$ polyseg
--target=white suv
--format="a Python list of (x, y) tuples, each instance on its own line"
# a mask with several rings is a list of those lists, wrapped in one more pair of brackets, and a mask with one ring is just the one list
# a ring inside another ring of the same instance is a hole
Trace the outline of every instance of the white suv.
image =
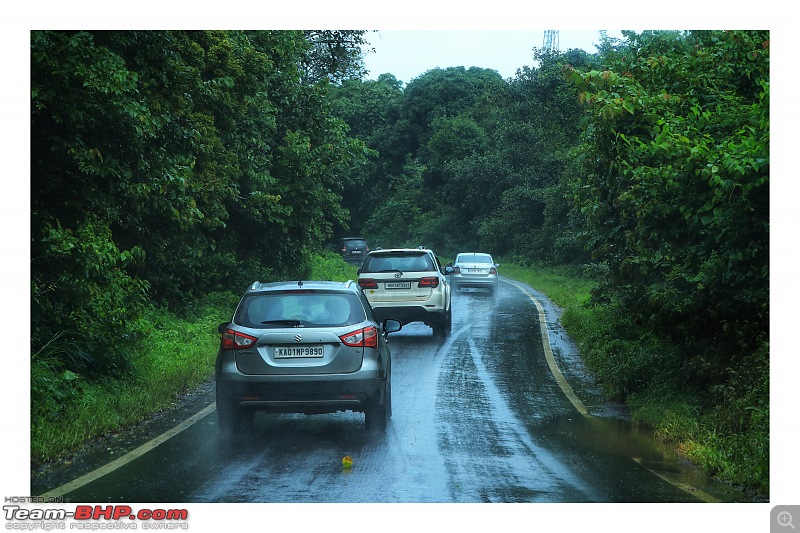
[(430, 249), (421, 248), (415, 249), (408, 248), (375, 250), (368, 254), (358, 274), (358, 283), (369, 301), (378, 320), (389, 318), (398, 320), (405, 324), (417, 321), (423, 322), (433, 328), (434, 336), (445, 337), (452, 329), (451, 290), (446, 275), (452, 273), (452, 267), (443, 268), (437, 256)]

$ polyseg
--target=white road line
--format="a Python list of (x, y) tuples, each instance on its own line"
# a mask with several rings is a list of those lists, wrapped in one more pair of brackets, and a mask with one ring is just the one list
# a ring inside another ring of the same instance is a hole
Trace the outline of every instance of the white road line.
[(135, 459), (143, 455), (186, 429), (215, 410), (215, 403), (212, 403), (196, 414), (155, 438), (142, 445), (121, 457), (99, 468), (40, 496), (46, 498), (58, 497), (73, 491), (125, 465)]

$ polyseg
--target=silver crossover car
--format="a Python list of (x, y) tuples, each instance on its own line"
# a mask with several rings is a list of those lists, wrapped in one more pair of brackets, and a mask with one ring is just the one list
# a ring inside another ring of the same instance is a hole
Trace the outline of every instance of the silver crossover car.
[(459, 253), (453, 265), (453, 274), (451, 280), (453, 287), (457, 290), (464, 288), (487, 288), (492, 294), (497, 290), (498, 282), (498, 273), (497, 269), (499, 265), (494, 263), (492, 256), (487, 253)]
[(220, 427), (224, 432), (239, 432), (248, 427), (255, 411), (314, 414), (347, 411), (364, 412), (367, 429), (384, 430), (391, 415), (391, 359), (387, 335), (401, 329), (402, 323), (391, 318), (377, 323), (368, 301), (356, 282), (306, 282), (254, 283), (242, 297), (230, 322), (220, 324), (221, 342), (215, 365), (216, 402)]

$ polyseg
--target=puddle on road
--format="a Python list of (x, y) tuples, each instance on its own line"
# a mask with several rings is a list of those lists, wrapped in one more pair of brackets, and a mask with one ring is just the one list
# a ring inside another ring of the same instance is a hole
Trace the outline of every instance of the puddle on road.
[(709, 477), (705, 473), (672, 449), (660, 443), (650, 431), (639, 428), (633, 423), (626, 419), (596, 417), (584, 418), (577, 414), (573, 416), (551, 418), (537, 424), (536, 431), (546, 439), (561, 442), (568, 442), (572, 450), (585, 456), (593, 456), (599, 461), (609, 461), (610, 457), (617, 461), (634, 461), (643, 468), (679, 489), (695, 497), (699, 501), (732, 503), (750, 501), (749, 497), (730, 485), (719, 482)]

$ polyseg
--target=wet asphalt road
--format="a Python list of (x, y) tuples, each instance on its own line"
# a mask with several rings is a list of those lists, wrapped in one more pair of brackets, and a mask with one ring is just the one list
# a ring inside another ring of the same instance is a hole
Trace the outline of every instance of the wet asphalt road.
[[(546, 362), (536, 307), (521, 285), (503, 282), (496, 297), (480, 291), (460, 292), (453, 297), (453, 331), (447, 339), (435, 340), (429, 327), (413, 323), (389, 337), (393, 358), (393, 417), (385, 434), (366, 433), (362, 413), (306, 416), (257, 414), (252, 434), (235, 442), (221, 438), (215, 411), (154, 449), (106, 475), (63, 495), (75, 502), (649, 502), (737, 501), (736, 492), (710, 481), (626, 421), (616, 406), (605, 403), (556, 323), (556, 311), (539, 295), (547, 313), (554, 357), (575, 392), (593, 416), (583, 417), (563, 392)], [(352, 457), (352, 468), (344, 469), (341, 458)]]

